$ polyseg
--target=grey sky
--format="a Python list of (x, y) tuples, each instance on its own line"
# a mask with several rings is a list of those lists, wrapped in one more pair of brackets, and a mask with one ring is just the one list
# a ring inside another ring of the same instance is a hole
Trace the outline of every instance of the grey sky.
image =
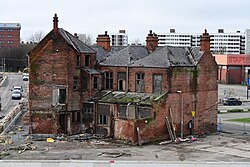
[(61, 0), (9, 0), (1, 2), (0, 18), (0, 22), (17, 22), (22, 24), (21, 35), (22, 40), (28, 40), (31, 35), (38, 31), (43, 31), (46, 35), (52, 28), (52, 20), (55, 12), (59, 18), (59, 27), (63, 28), (71, 33), (75, 33), (89, 34), (95, 39), (97, 35), (107, 30), (109, 32), (118, 32), (119, 29), (125, 29), (129, 36), (129, 41), (131, 42), (139, 38), (143, 43), (148, 32), (151, 29), (158, 34), (168, 32), (170, 28), (175, 28), (177, 32), (184, 33), (202, 33), (205, 28), (211, 33), (216, 33), (218, 28), (224, 28), (226, 32), (246, 31), (244, 30), (250, 27), (250, 0), (209, 0), (205, 1), (201, 0), (118, 0)]

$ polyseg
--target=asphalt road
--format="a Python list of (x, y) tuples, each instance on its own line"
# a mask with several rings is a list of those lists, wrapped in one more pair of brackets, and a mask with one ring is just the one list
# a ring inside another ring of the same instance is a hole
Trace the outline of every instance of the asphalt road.
[(11, 89), (12, 89), (14, 85), (19, 85), (23, 87), (23, 95), (24, 97), (27, 96), (26, 90), (28, 83), (27, 81), (22, 81), (22, 73), (19, 73), (15, 74), (7, 74), (7, 78), (1, 88), (0, 86), (0, 91), (2, 107), (2, 111), (0, 111), (0, 116), (3, 116), (7, 114), (11, 108), (19, 103), (19, 100), (12, 100), (11, 97)]

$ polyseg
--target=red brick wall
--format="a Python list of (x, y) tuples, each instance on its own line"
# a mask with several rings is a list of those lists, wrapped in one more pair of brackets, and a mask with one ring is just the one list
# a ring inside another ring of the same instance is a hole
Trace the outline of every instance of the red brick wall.
[[(206, 53), (202, 58), (196, 68), (181, 68), (171, 69), (167, 73), (167, 83), (164, 81), (169, 88), (169, 92), (166, 97), (161, 99), (159, 103), (155, 102), (153, 106), (153, 109), (155, 117), (152, 119), (144, 119), (135, 121), (133, 120), (116, 120), (115, 138), (118, 138), (128, 140), (137, 143), (136, 127), (140, 127), (140, 135), (144, 143), (145, 142), (169, 137), (165, 122), (168, 116), (170, 119), (169, 108), (172, 108), (173, 120), (176, 130), (177, 136), (180, 136), (181, 130), (181, 112), (183, 112), (183, 124), (184, 136), (189, 135), (190, 131), (188, 128), (188, 122), (193, 119), (191, 111), (195, 111), (194, 124), (194, 130), (195, 134), (207, 134), (216, 132), (217, 118), (217, 98), (218, 94), (217, 90), (218, 88), (216, 80), (217, 80), (217, 66), (211, 54)], [(147, 84), (152, 85), (152, 80), (145, 78)], [(154, 73), (152, 69), (147, 69), (147, 74)], [(133, 73), (129, 75), (131, 78), (130, 83), (133, 83)], [(134, 73), (143, 69), (134, 70)], [(181, 91), (181, 93), (177, 93), (177, 89)], [(183, 103), (183, 110), (182, 107), (182, 101)], [(150, 89), (147, 89), (150, 93)], [(134, 88), (129, 89), (133, 90)]]
[(12, 47), (19, 47), (20, 43), (20, 30), (18, 29), (12, 29), (12, 31), (8, 31), (8, 29), (4, 29), (4, 31), (0, 31), (0, 36), (4, 35), (4, 39), (3, 36), (1, 39), (0, 37), (0, 41), (4, 41), (4, 43), (0, 43), (0, 48), (3, 47), (7, 47), (5, 48)]
[[(30, 57), (30, 66), (31, 68), (29, 90), (30, 88), (29, 97), (29, 107), (32, 113), (33, 131), (39, 133), (45, 133), (45, 131), (48, 133), (57, 131), (58, 127), (57, 125), (59, 120), (56, 113), (57, 109), (52, 106), (53, 96), (53, 87), (59, 85), (66, 86), (67, 92), (67, 99), (65, 111), (80, 110), (80, 94), (78, 90), (73, 90), (73, 77), (78, 76), (80, 81), (80, 70), (76, 68), (76, 62), (77, 54), (74, 50), (69, 48), (67, 43), (63, 40), (61, 36), (52, 32), (47, 37), (44, 41), (43, 41), (31, 52)], [(42, 117), (38, 118), (37, 112), (48, 112), (48, 114), (52, 119)], [(58, 36), (54, 41), (50, 40), (50, 36)]]

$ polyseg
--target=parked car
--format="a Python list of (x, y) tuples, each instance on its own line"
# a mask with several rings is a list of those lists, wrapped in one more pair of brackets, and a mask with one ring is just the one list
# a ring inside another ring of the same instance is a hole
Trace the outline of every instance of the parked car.
[(223, 100), (223, 105), (241, 105), (242, 103), (243, 102), (236, 98), (226, 98), (224, 99)]
[(27, 74), (23, 75), (23, 81), (28, 81), (29, 79), (29, 75), (25, 75)]
[(12, 99), (16, 99), (20, 100), (22, 97), (22, 92), (21, 94), (20, 90), (16, 89), (17, 90), (13, 90), (12, 93)]
[(17, 85), (13, 86), (13, 87), (12, 91), (17, 90), (19, 90), (21, 93), (23, 91), (22, 86)]

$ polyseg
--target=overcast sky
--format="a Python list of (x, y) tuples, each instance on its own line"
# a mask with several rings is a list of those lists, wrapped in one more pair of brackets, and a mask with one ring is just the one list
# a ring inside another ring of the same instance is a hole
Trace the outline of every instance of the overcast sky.
[(78, 33), (91, 35), (95, 39), (97, 35), (103, 33), (107, 30), (111, 34), (119, 31), (119, 29), (125, 29), (129, 37), (129, 41), (132, 42), (137, 38), (143, 43), (149, 30), (153, 30), (156, 34), (168, 33), (170, 28), (175, 28), (178, 33), (202, 33), (205, 28), (211, 33), (216, 33), (218, 28), (224, 28), (224, 32), (235, 32), (239, 30), (243, 32), (250, 27), (250, 0), (189, 0), (6, 0), (1, 2), (0, 15), (0, 23), (7, 23), (12, 22), (17, 23), (21, 23), (21, 39), (25, 41), (29, 40), (30, 36), (36, 32), (41, 31), (46, 35), (52, 28), (52, 22), (54, 14), (57, 13), (59, 18), (59, 27), (63, 28), (73, 34)]

